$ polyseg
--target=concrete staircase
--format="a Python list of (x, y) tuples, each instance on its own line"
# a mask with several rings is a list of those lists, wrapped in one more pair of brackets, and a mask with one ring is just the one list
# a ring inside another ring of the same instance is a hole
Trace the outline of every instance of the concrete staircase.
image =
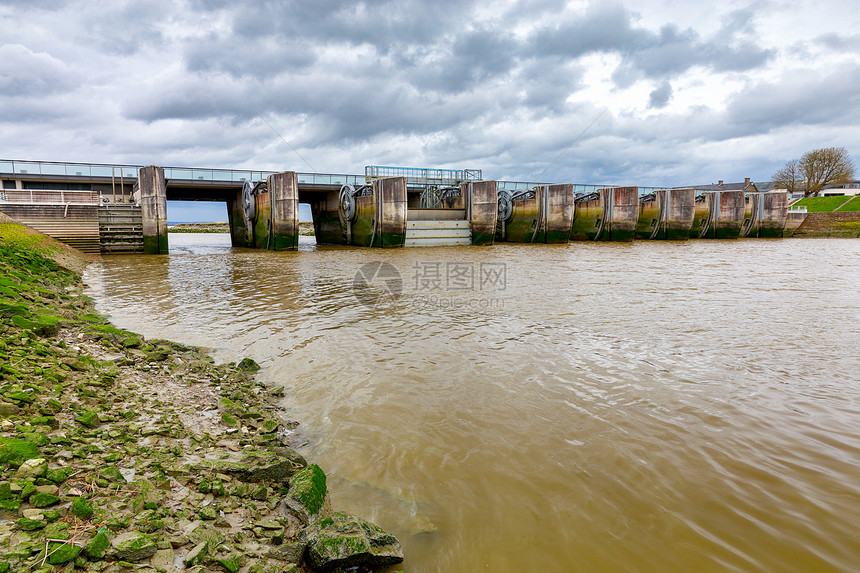
[(467, 245), (471, 245), (471, 230), (469, 221), (463, 220), (446, 220), (442, 219), (432, 220), (408, 220), (407, 223), (405, 243), (405, 247), (421, 247)]

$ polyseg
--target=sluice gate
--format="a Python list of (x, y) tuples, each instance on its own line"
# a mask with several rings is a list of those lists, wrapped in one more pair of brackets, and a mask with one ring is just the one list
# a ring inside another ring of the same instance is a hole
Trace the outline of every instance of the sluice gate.
[(638, 187), (616, 187), (599, 189), (593, 193), (577, 195), (575, 199), (575, 214), (569, 236), (570, 240), (633, 241), (640, 211)]
[(668, 189), (561, 184), (484, 181), (480, 170), (421, 169), (368, 166), (364, 176), (252, 171), (8, 161), (0, 160), (0, 210), (42, 231), (90, 252), (121, 252), (168, 253), (167, 201), (218, 201), (226, 203), (233, 246), (274, 250), (298, 249), (298, 203), (310, 204), (317, 244), (386, 248), (451, 245), (488, 245), (499, 242), (559, 244), (571, 241), (629, 241), (637, 239), (733, 238), (790, 236), (804, 220), (805, 211), (789, 210), (786, 190), (760, 192), (751, 182)]
[(696, 203), (694, 221), (690, 234), (691, 238), (705, 238), (728, 239), (740, 238), (742, 232), (745, 212), (745, 195), (742, 190), (732, 191), (707, 191), (696, 196)]
[(693, 225), (695, 213), (695, 190), (690, 188), (658, 190), (646, 195), (640, 196), (640, 211), (635, 233), (635, 239), (650, 239), (687, 240), (690, 236), (690, 232)]
[(529, 190), (515, 193), (505, 190), (498, 191), (498, 220), (496, 226), (496, 239), (504, 242), (557, 244), (568, 242), (574, 215), (574, 193), (572, 184), (559, 184), (557, 185), (539, 185)]

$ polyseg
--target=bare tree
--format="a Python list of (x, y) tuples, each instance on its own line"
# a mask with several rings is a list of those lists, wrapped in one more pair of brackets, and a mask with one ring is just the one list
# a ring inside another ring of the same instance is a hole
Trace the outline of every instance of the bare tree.
[(844, 147), (832, 147), (813, 150), (806, 153), (799, 159), (792, 159), (782, 168), (773, 175), (773, 182), (776, 187), (785, 188), (792, 192), (802, 189), (805, 197), (816, 196), (826, 186), (850, 183), (855, 175), (855, 169), (852, 159)]
[(791, 195), (801, 186), (803, 177), (800, 174), (798, 159), (792, 159), (785, 164), (785, 166), (778, 170), (773, 176), (774, 188), (787, 189)]

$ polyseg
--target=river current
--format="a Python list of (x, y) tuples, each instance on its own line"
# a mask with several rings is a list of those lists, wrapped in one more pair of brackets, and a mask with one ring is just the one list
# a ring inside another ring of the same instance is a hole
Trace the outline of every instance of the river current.
[(296, 438), (301, 453), (327, 471), (334, 507), (379, 523), (403, 541), (407, 572), (468, 571), (857, 571), (860, 560), (860, 240), (805, 239), (532, 245), (379, 250), (316, 246), (304, 237), (298, 253), (231, 249), (228, 235), (171, 234), (169, 256), (107, 256), (86, 271), (89, 294), (116, 325), (142, 334), (211, 348), (219, 362), (251, 357), (263, 366), (259, 377), (287, 388), (283, 416), (301, 421)]

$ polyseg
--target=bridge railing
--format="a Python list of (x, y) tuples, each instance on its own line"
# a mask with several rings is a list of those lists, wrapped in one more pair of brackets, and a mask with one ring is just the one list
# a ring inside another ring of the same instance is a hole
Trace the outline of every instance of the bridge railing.
[(98, 164), (66, 162), (0, 160), (0, 174), (24, 174), (70, 176), (103, 177), (113, 177), (137, 178), (140, 166), (130, 165)]
[(99, 192), (87, 190), (55, 190), (33, 189), (5, 189), (2, 194), (2, 200), (9, 203), (16, 203), (39, 204), (47, 205), (54, 204), (99, 204)]

